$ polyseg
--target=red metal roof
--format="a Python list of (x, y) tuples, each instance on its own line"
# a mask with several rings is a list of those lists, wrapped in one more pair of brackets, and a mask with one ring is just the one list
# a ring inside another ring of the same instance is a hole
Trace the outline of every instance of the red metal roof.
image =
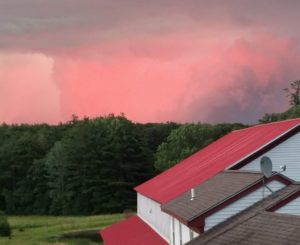
[(102, 237), (105, 245), (142, 245), (140, 244), (147, 245), (167, 245), (168, 243), (163, 239), (143, 221), (137, 216), (133, 216), (126, 220), (120, 222), (116, 224), (112, 225), (105, 229), (100, 231)]
[(281, 138), (284, 134), (298, 125), (300, 125), (300, 118), (278, 122), (258, 125), (248, 128), (234, 131), (221, 138), (172, 167), (164, 172), (136, 187), (135, 190), (143, 195), (148, 197), (162, 204), (169, 201), (188, 190), (194, 186), (199, 184), (235, 163), (236, 163), (247, 156), (252, 154), (263, 146), (267, 145), (277, 139)]

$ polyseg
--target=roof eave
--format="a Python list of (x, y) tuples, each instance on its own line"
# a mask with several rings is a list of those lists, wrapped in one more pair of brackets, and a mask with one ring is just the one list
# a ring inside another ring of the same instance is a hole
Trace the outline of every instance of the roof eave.
[(253, 156), (258, 157), (258, 156), (263, 154), (267, 151), (271, 149), (279, 144), (287, 138), (291, 137), (292, 136), (298, 132), (300, 128), (300, 123), (296, 125), (275, 138), (257, 149), (244, 157), (240, 159), (226, 168), (227, 169), (232, 169), (230, 170), (238, 169), (243, 166), (247, 164), (251, 160)]

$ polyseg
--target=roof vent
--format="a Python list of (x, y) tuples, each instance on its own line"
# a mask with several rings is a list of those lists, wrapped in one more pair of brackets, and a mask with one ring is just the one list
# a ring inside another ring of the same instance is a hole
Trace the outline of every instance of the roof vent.
[(195, 189), (193, 188), (191, 188), (191, 200), (190, 198), (191, 201), (195, 199)]

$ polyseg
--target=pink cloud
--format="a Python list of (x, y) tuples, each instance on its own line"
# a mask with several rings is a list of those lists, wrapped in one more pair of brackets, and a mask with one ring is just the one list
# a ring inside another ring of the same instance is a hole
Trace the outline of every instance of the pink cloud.
[[(123, 112), (130, 118), (137, 121), (157, 121), (162, 119), (158, 117), (158, 111), (172, 110), (175, 102), (185, 85), (184, 80), (186, 77), (185, 70), (181, 70), (180, 65), (172, 62), (165, 62), (161, 60), (154, 60), (141, 57), (125, 56), (127, 57), (120, 57), (108, 62), (96, 60), (88, 60), (58, 59), (56, 62), (55, 78), (61, 91), (61, 97), (62, 112), (67, 119), (73, 112), (80, 116), (94, 116), (112, 113), (119, 113)], [(177, 77), (173, 76), (176, 72)]]
[(1, 96), (0, 121), (13, 122), (55, 122), (69, 120), (72, 114), (91, 117), (106, 114), (123, 112), (131, 119), (142, 122), (175, 120), (180, 121), (206, 121), (210, 122), (231, 121), (254, 122), (266, 112), (280, 111), (289, 108), (282, 90), (291, 81), (299, 78), (299, 37), (298, 30), (299, 16), (297, 12), (300, 2), (271, 0), (262, 1), (208, 1), (141, 1), (132, 0), (118, 1), (92, 1), (88, 4), (81, 0), (63, 1), (54, 0), (47, 4), (29, 0), (24, 0), (21, 5), (15, 0), (0, 3), (0, 75)]
[(25, 54), (7, 53), (5, 54), (0, 54), (0, 94), (1, 92), (0, 101), (0, 121), (10, 123), (26, 123), (45, 122), (54, 123), (59, 117), (59, 91), (52, 81), (53, 60), (50, 58), (42, 54)]
[(291, 81), (299, 77), (298, 69), (300, 62), (300, 56), (297, 44), (293, 39), (276, 37), (269, 34), (256, 34), (246, 38), (239, 38), (231, 42), (220, 43), (214, 42), (208, 44), (206, 40), (190, 40), (188, 35), (179, 35), (177, 39), (172, 35), (159, 38), (143, 38), (133, 41), (120, 41), (80, 47), (71, 54), (55, 58), (55, 80), (61, 92), (60, 100), (63, 119), (69, 118), (72, 113), (82, 116), (94, 116), (112, 113), (119, 113), (123, 112), (131, 119), (144, 122), (173, 120), (182, 121), (208, 121), (212, 122), (231, 121), (254, 122), (266, 112), (285, 110), (287, 106), (282, 90)]
[(1, 97), (0, 119), (9, 123), (20, 122), (48, 122), (53, 123), (69, 120), (72, 114), (92, 117), (112, 113), (125, 113), (130, 119), (141, 122), (174, 120), (183, 122), (188, 121), (206, 121), (210, 122), (231, 121), (254, 122), (266, 112), (285, 110), (288, 106), (282, 90), (289, 82), (299, 78), (300, 55), (297, 41), (291, 38), (276, 37), (270, 34), (253, 34), (243, 38), (218, 42), (213, 38), (212, 40), (191, 38), (197, 34), (179, 32), (159, 37), (155, 36), (139, 36), (139, 38), (100, 42), (96, 44), (76, 46), (65, 52), (51, 56), (37, 53), (29, 54), (3, 53), (0, 57), (0, 75)]

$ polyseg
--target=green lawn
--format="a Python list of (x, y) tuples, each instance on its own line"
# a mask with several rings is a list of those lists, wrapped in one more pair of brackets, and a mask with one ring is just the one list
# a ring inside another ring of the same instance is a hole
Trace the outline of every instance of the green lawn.
[[(72, 239), (67, 236), (70, 232), (77, 231), (95, 230), (94, 233), (98, 230), (111, 224), (116, 222), (125, 216), (122, 214), (116, 214), (112, 215), (104, 215), (81, 217), (64, 217), (42, 216), (12, 216), (7, 218), (12, 228), (12, 239), (0, 238), (0, 244), (17, 245), (54, 245), (52, 244), (61, 245), (73, 244), (76, 245), (90, 245), (99, 244), (99, 242), (93, 242), (86, 239), (72, 238)], [(61, 238), (66, 236), (69, 238)]]

